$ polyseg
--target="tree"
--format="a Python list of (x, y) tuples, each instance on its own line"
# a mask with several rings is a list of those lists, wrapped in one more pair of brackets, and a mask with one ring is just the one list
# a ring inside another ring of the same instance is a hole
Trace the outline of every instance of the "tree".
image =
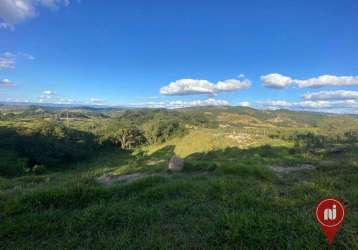
[(125, 128), (120, 128), (117, 130), (109, 137), (111, 141), (115, 144), (120, 146), (122, 150), (123, 149), (126, 150), (130, 150), (143, 143), (145, 139), (142, 133), (138, 128), (134, 127), (123, 127)]

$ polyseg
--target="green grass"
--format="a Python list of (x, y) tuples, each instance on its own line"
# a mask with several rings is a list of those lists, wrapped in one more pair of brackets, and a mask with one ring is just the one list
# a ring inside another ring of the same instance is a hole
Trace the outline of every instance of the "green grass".
[(160, 145), (152, 145), (143, 149), (149, 153), (157, 152), (158, 150), (167, 146), (174, 145), (175, 147), (173, 151), (176, 154), (182, 157), (186, 157), (194, 153), (208, 152), (214, 150), (224, 149), (230, 147), (234, 147), (245, 148), (261, 146), (266, 144), (270, 144), (274, 146), (287, 146), (291, 143), (279, 139), (273, 140), (263, 135), (248, 134), (247, 131), (243, 132), (237, 129), (205, 129), (202, 128), (190, 130), (188, 134), (180, 138), (174, 138)]
[(102, 153), (87, 162), (76, 164), (64, 171), (53, 172), (36, 176), (26, 176), (10, 179), (1, 178), (0, 209), (1, 213), (0, 240), (2, 249), (264, 249), (328, 249), (323, 235), (314, 219), (313, 212), (317, 201), (328, 196), (337, 196), (345, 202), (347, 209), (347, 217), (336, 238), (332, 249), (353, 249), (358, 247), (357, 237), (358, 219), (357, 200), (358, 167), (356, 158), (342, 157), (342, 161), (333, 160), (334, 164), (328, 167), (321, 166), (316, 170), (289, 174), (280, 177), (267, 168), (267, 164), (281, 164), (295, 157), (298, 163), (307, 161), (307, 157), (299, 155), (290, 155), (288, 149), (283, 147), (265, 147), (246, 149), (233, 148), (202, 153), (194, 153), (185, 158), (184, 174), (170, 174), (166, 176), (155, 176), (143, 178), (129, 183), (118, 183), (108, 187), (102, 186), (94, 181), (94, 177), (113, 172), (123, 173), (140, 171), (155, 172), (165, 172), (166, 162), (158, 165), (144, 164), (149, 161), (167, 160), (169, 155), (174, 151), (174, 146), (170, 146), (148, 155), (130, 155), (115, 151)]

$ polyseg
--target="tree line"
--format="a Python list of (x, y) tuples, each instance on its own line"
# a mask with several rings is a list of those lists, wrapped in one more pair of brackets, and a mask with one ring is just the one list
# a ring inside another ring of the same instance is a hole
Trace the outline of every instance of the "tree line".
[(131, 151), (140, 146), (158, 143), (162, 143), (174, 137), (183, 135), (185, 132), (185, 127), (182, 121), (175, 116), (169, 115), (164, 112), (147, 112), (146, 118), (136, 111), (126, 112), (118, 117), (104, 120), (101, 126), (94, 131), (90, 128), (81, 130), (71, 127), (64, 121), (53, 119), (34, 118), (29, 121), (26, 126), (13, 127), (5, 126), (0, 126), (0, 175), (5, 176), (17, 176), (26, 172), (30, 172), (62, 166), (66, 163), (79, 161), (93, 156), (96, 152), (110, 148), (118, 148), (121, 150)]

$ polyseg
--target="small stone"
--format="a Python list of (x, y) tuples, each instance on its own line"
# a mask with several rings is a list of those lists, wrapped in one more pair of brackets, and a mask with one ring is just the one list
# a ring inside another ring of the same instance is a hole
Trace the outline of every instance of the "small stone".
[(169, 162), (168, 169), (172, 171), (181, 171), (183, 168), (184, 163), (183, 159), (177, 156), (173, 156), (170, 160)]

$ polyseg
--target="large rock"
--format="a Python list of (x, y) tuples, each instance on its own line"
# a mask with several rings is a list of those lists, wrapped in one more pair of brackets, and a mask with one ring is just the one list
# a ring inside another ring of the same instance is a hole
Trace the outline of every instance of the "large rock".
[(177, 156), (173, 156), (170, 160), (169, 162), (168, 169), (172, 171), (181, 171), (183, 168), (184, 163), (183, 159)]

